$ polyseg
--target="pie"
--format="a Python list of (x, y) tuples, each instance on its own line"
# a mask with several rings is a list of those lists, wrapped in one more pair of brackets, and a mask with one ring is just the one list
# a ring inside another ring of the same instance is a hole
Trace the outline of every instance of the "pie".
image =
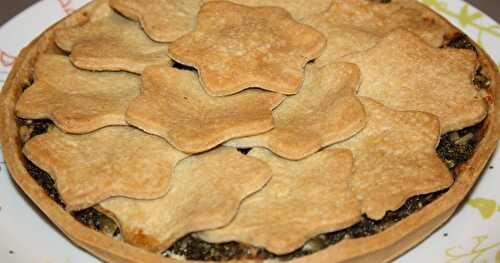
[(95, 0), (48, 29), (20, 53), (0, 96), (0, 135), (6, 163), (13, 179), (58, 228), (78, 246), (108, 262), (234, 261), (239, 262), (384, 262), (394, 259), (424, 239), (451, 216), (474, 185), (494, 151), (500, 134), (500, 77), (494, 63), (479, 46), (437, 14), (414, 0), (316, 0), (312, 1), (226, 0)]

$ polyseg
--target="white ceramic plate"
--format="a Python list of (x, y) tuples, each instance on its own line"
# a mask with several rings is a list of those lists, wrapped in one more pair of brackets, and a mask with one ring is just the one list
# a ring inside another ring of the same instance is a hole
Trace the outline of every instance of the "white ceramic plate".
[[(485, 173), (475, 188), (467, 203), (454, 215), (450, 221), (417, 247), (398, 259), (397, 262), (500, 262), (500, 154), (493, 158)], [(0, 151), (0, 262), (28, 262), (55, 263), (100, 262), (96, 258), (75, 246), (52, 225), (13, 183), (8, 174)], [(87, 2), (89, 0), (43, 0), (23, 12), (0, 28), (0, 86), (6, 77), (16, 54), (46, 28), (73, 10)], [(500, 27), (495, 22), (472, 7), (459, 0), (438, 1), (434, 0), (422, 0), (447, 17), (482, 45), (499, 64), (500, 62)]]

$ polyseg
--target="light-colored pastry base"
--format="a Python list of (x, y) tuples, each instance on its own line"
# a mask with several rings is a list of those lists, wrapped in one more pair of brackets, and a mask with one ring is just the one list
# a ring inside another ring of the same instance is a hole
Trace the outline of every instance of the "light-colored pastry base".
[[(23, 88), (30, 84), (33, 71), (33, 67), (38, 55), (42, 53), (61, 53), (55, 46), (53, 39), (53, 33), (56, 28), (78, 25), (83, 22), (92, 3), (49, 29), (21, 52), (2, 91), (0, 99), (0, 135), (5, 159), (11, 175), (17, 183), (23, 190), (50, 219), (59, 228), (76, 244), (108, 262), (178, 262), (113, 239), (89, 228), (80, 223), (50, 198), (25, 169), (25, 159), (21, 151), (22, 143), (19, 135), (14, 108)], [(450, 217), (474, 184), (491, 156), (496, 146), (500, 129), (500, 115), (496, 104), (500, 104), (500, 97), (495, 95), (500, 93), (500, 78), (492, 61), (483, 51), (480, 57), (484, 69), (491, 80), (491, 84), (487, 98), (490, 110), (483, 129), (483, 138), (477, 146), (474, 155), (463, 165), (459, 167), (456, 181), (449, 191), (430, 204), (384, 231), (375, 235), (362, 238), (345, 240), (335, 245), (314, 254), (293, 260), (290, 262), (384, 262), (395, 258), (420, 242)], [(248, 262), (261, 262), (259, 261), (244, 261)]]

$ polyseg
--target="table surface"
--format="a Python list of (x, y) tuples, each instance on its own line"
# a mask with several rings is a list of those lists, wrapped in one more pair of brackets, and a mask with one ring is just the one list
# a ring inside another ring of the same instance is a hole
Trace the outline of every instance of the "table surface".
[[(0, 9), (0, 25), (4, 24), (7, 21), (12, 17), (26, 8), (39, 0), (0, 0), (2, 1), (6, 1), (6, 3), (1, 3), (4, 8)], [(500, 2), (497, 0), (465, 0), (472, 4), (480, 9), (491, 17), (497, 21), (500, 21)]]

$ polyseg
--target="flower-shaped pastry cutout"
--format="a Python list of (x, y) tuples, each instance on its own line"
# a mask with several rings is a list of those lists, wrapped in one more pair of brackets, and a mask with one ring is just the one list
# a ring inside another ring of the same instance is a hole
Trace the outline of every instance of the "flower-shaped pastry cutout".
[(122, 70), (141, 74), (144, 69), (147, 65), (170, 64), (173, 62), (168, 55), (168, 45), (163, 43), (158, 43), (150, 39), (142, 30), (139, 24), (129, 20), (115, 13), (108, 5), (107, 1), (96, 7), (90, 15), (89, 21), (81, 26), (69, 28), (63, 28), (56, 31), (55, 36), (55, 40), (58, 46), (66, 51), (71, 52), (71, 60), (77, 67), (92, 70), (96, 70), (101, 71), (106, 70), (115, 71)]
[(101, 203), (99, 208), (117, 220), (124, 239), (128, 242), (155, 252), (163, 251), (180, 238), (189, 233), (222, 227), (228, 224), (235, 216), (242, 200), (251, 194), (261, 189), (269, 180), (271, 176), (271, 170), (264, 162), (252, 157), (243, 155), (233, 148), (222, 147), (209, 152), (187, 158), (179, 163), (174, 172), (171, 189), (164, 197), (154, 200), (137, 200), (125, 198), (112, 198)]
[[(319, 0), (292, 0), (294, 1), (286, 0), (228, 0), (231, 2), (243, 5), (255, 7), (264, 6), (271, 6), (280, 7), (290, 12), (294, 19), (298, 20), (318, 14), (323, 12), (327, 10), (331, 5), (331, 1)], [(219, 0), (203, 0), (206, 2), (221, 1)]]
[(67, 57), (58, 55), (41, 55), (38, 59), (35, 66), (35, 82), (21, 96), (16, 106), (17, 117), (31, 119), (42, 119), (49, 118), (60, 128), (66, 132), (75, 133), (86, 133), (110, 125), (126, 125), (125, 112), (130, 102), (139, 95), (141, 82), (139, 77), (133, 74), (122, 72), (92, 72), (78, 69), (73, 66)]
[(180, 38), (171, 44), (169, 50), (170, 56), (179, 63), (195, 67), (199, 72), (201, 81), (204, 87), (210, 95), (219, 96), (233, 94), (251, 87), (256, 87), (277, 92), (283, 94), (295, 94), (301, 86), (304, 78), (304, 67), (306, 63), (320, 55), (326, 43), (324, 36), (313, 28), (296, 22), (286, 10), (276, 7), (249, 7), (227, 2), (210, 2), (203, 5), (198, 15), (198, 22), (194, 31)]
[[(397, 30), (387, 36), (375, 47), (366, 51), (347, 56), (341, 59), (347, 62), (354, 63), (360, 67), (362, 76), (362, 82), (358, 95), (369, 97), (381, 102), (387, 106), (399, 110), (413, 110), (431, 113), (439, 117), (442, 133), (461, 129), (478, 123), (487, 115), (487, 106), (472, 81), (478, 62), (475, 54), (472, 50), (446, 49), (441, 49), (430, 47), (412, 33), (402, 30)], [(381, 59), (385, 63), (380, 63)]]
[(354, 94), (359, 86), (360, 74), (357, 66), (347, 63), (335, 63), (326, 66), (320, 67), (313, 64), (306, 67), (306, 78), (303, 86), (298, 94), (288, 98), (278, 107), (273, 112), (274, 124), (275, 128), (268, 132), (254, 136), (235, 139), (226, 143), (226, 145), (244, 148), (259, 146), (264, 146), (279, 155), (288, 159), (296, 160), (304, 158), (331, 144), (347, 139), (361, 130), (365, 124), (365, 114), (362, 104)]
[(47, 133), (37, 136), (27, 142), (23, 149), (24, 154), (35, 164), (47, 172), (54, 180), (67, 209), (71, 211), (85, 209), (113, 196), (124, 196), (134, 198), (151, 199), (160, 197), (166, 194), (170, 186), (171, 176), (176, 163), (187, 156), (174, 148), (161, 138), (147, 134), (137, 129), (126, 126), (115, 126), (104, 128), (92, 133), (81, 135), (66, 134), (56, 128), (51, 130)]
[(325, 150), (299, 161), (292, 161), (280, 158), (269, 151), (261, 148), (253, 148), (248, 155), (265, 161), (271, 168), (273, 175), (268, 184), (260, 191), (244, 200), (237, 215), (230, 224), (224, 227), (197, 233), (198, 236), (207, 241), (212, 242), (238, 241), (260, 247), (264, 247), (275, 254), (285, 254), (298, 248), (311, 238), (319, 234), (339, 230), (350, 226), (359, 221), (361, 214), (358, 201), (349, 186), (352, 174), (353, 157), (349, 150)]
[(195, 72), (177, 69), (167, 66), (153, 66), (146, 69), (143, 76), (143, 82), (142, 93), (130, 105), (127, 112), (127, 122), (146, 131), (163, 137), (180, 150), (190, 153), (195, 153), (208, 150), (232, 138), (253, 135), (265, 132), (273, 128), (272, 110), (284, 99), (284, 95), (258, 90), (249, 90), (229, 97), (213, 97), (205, 93), (199, 82)]
[(160, 42), (171, 42), (184, 35), (194, 29), (196, 22), (196, 17), (201, 5), (201, 0), (113, 0), (109, 0), (109, 5), (124, 15), (130, 18), (140, 22), (146, 33), (153, 39)]
[(333, 146), (335, 148), (348, 148), (354, 153), (354, 173), (352, 178), (351, 187), (361, 203), (362, 210), (369, 217), (377, 220), (383, 218), (386, 212), (400, 208), (408, 198), (418, 195), (434, 192), (448, 187), (453, 183), (453, 179), (447, 167), (437, 156), (436, 150), (440, 137), (439, 120), (434, 116), (425, 112), (397, 111), (390, 109), (375, 101), (364, 97), (362, 101), (365, 107), (368, 117), (367, 125), (360, 133), (348, 140)]

